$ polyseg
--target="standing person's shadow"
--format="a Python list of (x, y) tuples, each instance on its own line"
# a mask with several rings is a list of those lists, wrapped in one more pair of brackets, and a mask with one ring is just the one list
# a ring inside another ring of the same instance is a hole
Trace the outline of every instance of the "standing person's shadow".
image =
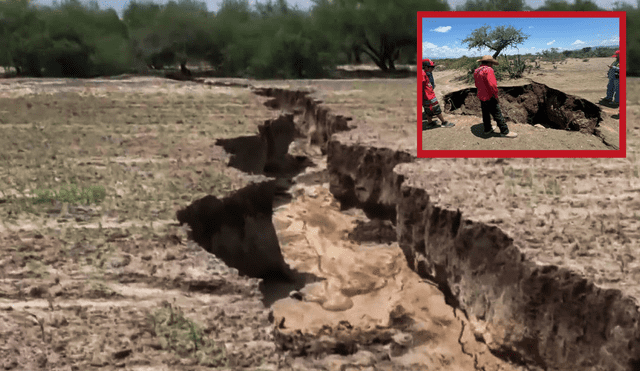
[(471, 126), (470, 130), (473, 135), (480, 138), (487, 139), (492, 137), (499, 136), (499, 134), (495, 132), (494, 132), (487, 134), (484, 133), (484, 124), (480, 123), (475, 125)]

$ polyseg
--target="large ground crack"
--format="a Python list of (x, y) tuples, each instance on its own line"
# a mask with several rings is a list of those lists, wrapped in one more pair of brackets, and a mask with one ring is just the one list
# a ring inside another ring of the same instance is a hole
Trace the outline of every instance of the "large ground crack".
[[(254, 90), (258, 94), (270, 97), (267, 106), (285, 111), (281, 117), (262, 126), (258, 135), (217, 141), (233, 155), (229, 164), (247, 172), (293, 179), (308, 167), (304, 163), (313, 159), (291, 158), (287, 148), (298, 137), (326, 153), (331, 192), (343, 208), (359, 207), (371, 217), (387, 221), (372, 225), (383, 232), (388, 222), (395, 226), (397, 240), (410, 268), (423, 277), (434, 280), (452, 307), (467, 312), (470, 320), (486, 323), (486, 335), (483, 339), (491, 354), (518, 367), (522, 366), (547, 369), (564, 369), (572, 358), (575, 365), (596, 364), (611, 370), (633, 371), (640, 345), (639, 315), (637, 306), (614, 290), (603, 290), (575, 279), (568, 269), (541, 267), (526, 260), (510, 238), (497, 227), (465, 219), (459, 211), (441, 207), (432, 203), (426, 190), (413, 182), (416, 159), (409, 152), (354, 142), (339, 132), (348, 130), (347, 118), (333, 115), (305, 92), (266, 88)], [(506, 91), (514, 102), (526, 95), (535, 95), (535, 104), (521, 112), (525, 121), (541, 119), (544, 111), (549, 117), (547, 124), (570, 130), (580, 130), (594, 134), (601, 114), (582, 100), (562, 95), (547, 87), (549, 96), (538, 95), (545, 87), (538, 83)], [(335, 308), (348, 308), (353, 298), (338, 292), (336, 297), (322, 304)], [(315, 254), (311, 268), (317, 274), (328, 274), (327, 267)], [(463, 345), (462, 337), (467, 325), (462, 323), (462, 332), (455, 334), (455, 342), (467, 356), (474, 353)], [(248, 232), (236, 227), (233, 240), (241, 250)], [(281, 246), (273, 245), (271, 255), (279, 255), (276, 264), (284, 272)], [(354, 230), (352, 238), (365, 240), (369, 237), (364, 226), (360, 232)], [(309, 344), (305, 337), (285, 338), (287, 343)], [(266, 229), (274, 228), (265, 211), (260, 218)], [(345, 344), (327, 347), (318, 345), (319, 349), (352, 349)], [(405, 354), (404, 345), (396, 343), (396, 355)], [(218, 200), (218, 205), (235, 205), (232, 201)], [(289, 299), (297, 303), (309, 293)], [(568, 304), (575, 315), (564, 315)], [(295, 328), (288, 318), (283, 328)], [(467, 90), (465, 98), (453, 98), (466, 102), (471, 92)], [(323, 295), (331, 290), (325, 281)], [(318, 235), (328, 224), (320, 223)], [(382, 232), (377, 237), (381, 242), (386, 233)], [(245, 248), (246, 257), (255, 255)], [(471, 360), (479, 368), (475, 355)], [(303, 223), (305, 229), (316, 228)], [(519, 112), (509, 110), (511, 117)], [(303, 345), (301, 352), (310, 351)], [(246, 268), (248, 274), (258, 274)]]
[[(499, 87), (500, 104), (503, 115), (507, 121), (534, 125), (539, 124), (549, 128), (584, 132), (590, 134), (597, 134), (596, 128), (602, 120), (600, 107), (586, 100), (549, 87), (543, 84), (533, 82), (527, 85), (507, 87)], [(480, 102), (477, 97), (477, 88), (467, 88), (444, 95), (445, 110), (454, 114), (462, 114), (482, 116)]]

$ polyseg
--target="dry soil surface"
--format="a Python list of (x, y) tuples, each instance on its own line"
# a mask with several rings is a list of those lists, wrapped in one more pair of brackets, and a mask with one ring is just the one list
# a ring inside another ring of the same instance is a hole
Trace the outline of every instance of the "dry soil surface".
[[(293, 298), (276, 303), (271, 311), (263, 306), (257, 280), (242, 277), (186, 239), (185, 230), (175, 225), (175, 210), (206, 194), (222, 195), (245, 184), (250, 178), (226, 167), (226, 155), (212, 143), (218, 138), (254, 134), (258, 124), (274, 115), (246, 88), (177, 83), (159, 79), (135, 78), (123, 81), (5, 80), (0, 84), (1, 125), (3, 129), (0, 208), (0, 359), (5, 369), (85, 370), (123, 368), (131, 370), (195, 370), (213, 367), (256, 370), (357, 369), (475, 369), (478, 364), (492, 370), (516, 368), (490, 355), (466, 328), (465, 320), (444, 304), (442, 294), (408, 270), (397, 245), (356, 243), (347, 238), (357, 221), (367, 222), (362, 215), (341, 213), (323, 187), (304, 188), (296, 201), (277, 210), (274, 216), (285, 257), (294, 267), (308, 270), (327, 279), (301, 292), (304, 301)], [(629, 155), (628, 159), (555, 162), (557, 170), (539, 171), (552, 161), (512, 160), (507, 164), (476, 160), (432, 160), (424, 166), (437, 174), (466, 161), (465, 172), (452, 171), (448, 177), (433, 178), (442, 203), (468, 205), (468, 212), (484, 215), (498, 208), (537, 208), (543, 218), (548, 207), (573, 208), (622, 231), (605, 240), (595, 235), (594, 246), (581, 244), (576, 251), (598, 252), (602, 243), (618, 241), (631, 255), (638, 238), (631, 229), (639, 223), (632, 206), (638, 202), (639, 161), (637, 156), (640, 82), (629, 81), (628, 118)], [(415, 151), (416, 79), (262, 82), (258, 84), (314, 88), (330, 108), (353, 117), (354, 123), (371, 129), (372, 134)], [(27, 197), (42, 189), (58, 190), (71, 184), (105, 186), (106, 198), (99, 204), (80, 206), (72, 202), (30, 203)], [(381, 337), (379, 344), (364, 344), (354, 356), (339, 347), (376, 326), (388, 327), (364, 338)], [(526, 228), (540, 244), (553, 243), (547, 230)], [(576, 234), (595, 230), (582, 223)], [(441, 90), (447, 78), (435, 75)], [(333, 333), (319, 334), (325, 323)], [(290, 344), (286, 350), (276, 350), (276, 344)], [(323, 160), (314, 158), (321, 173)], [(513, 186), (513, 195), (508, 194), (509, 178)], [(308, 344), (316, 350), (300, 352)], [(602, 223), (602, 234), (611, 228)], [(585, 195), (579, 203), (570, 200)]]

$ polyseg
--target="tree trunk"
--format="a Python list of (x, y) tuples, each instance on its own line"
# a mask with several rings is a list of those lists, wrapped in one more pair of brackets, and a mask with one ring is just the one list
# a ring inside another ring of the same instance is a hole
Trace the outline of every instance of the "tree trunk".
[(387, 35), (380, 35), (380, 50), (376, 50), (365, 37), (364, 48), (360, 49), (366, 54), (369, 55), (374, 62), (382, 71), (395, 70), (395, 66), (394, 61), (398, 58), (400, 49), (402, 47), (415, 44), (415, 39), (403, 39), (392, 42), (389, 41)]
[(352, 48), (354, 59), (355, 64), (362, 64), (361, 55), (360, 56), (361, 51), (360, 47), (358, 45), (354, 45)]
[(384, 57), (382, 53), (376, 50), (373, 47), (365, 37), (365, 47), (363, 50), (364, 53), (368, 55), (379, 68), (383, 71), (387, 71), (388, 69), (385, 63)]
[(505, 49), (504, 47), (502, 48), (497, 49), (493, 55), (491, 56), (495, 59), (497, 59), (498, 55), (502, 52), (501, 51)]
[(192, 76), (191, 72), (186, 66), (186, 60), (185, 62), (181, 62), (180, 66), (181, 72), (183, 75), (191, 77)]

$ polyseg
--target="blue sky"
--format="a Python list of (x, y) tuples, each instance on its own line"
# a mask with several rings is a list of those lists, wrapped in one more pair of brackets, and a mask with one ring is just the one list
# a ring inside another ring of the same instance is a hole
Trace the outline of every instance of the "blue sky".
[(437, 18), (433, 18), (423, 18), (423, 58), (455, 58), (463, 56), (480, 56), (494, 53), (488, 49), (479, 50), (475, 49), (470, 50), (461, 42), (476, 29), (485, 25), (489, 25), (493, 28), (502, 25), (507, 26), (512, 25), (530, 37), (516, 48), (507, 48), (500, 54), (521, 54), (534, 53), (554, 47), (560, 50), (571, 50), (599, 46), (617, 46), (619, 42), (619, 20), (615, 18)]
[[(116, 10), (122, 16), (122, 10), (126, 7), (130, 0), (98, 0), (100, 7), (105, 9), (112, 8)], [(305, 10), (309, 9), (313, 5), (313, 1), (309, 0), (287, 0), (288, 4)], [(613, 4), (617, 0), (593, 0), (599, 7), (610, 10)], [(216, 11), (221, 3), (221, 0), (205, 0), (209, 11)], [(544, 0), (525, 0), (526, 4), (534, 8), (538, 8), (544, 4)], [(447, 1), (453, 11), (456, 7), (456, 6), (464, 4), (466, 0), (447, 0)], [(31, 0), (35, 3), (46, 5), (51, 5), (54, 0)], [(619, 0), (621, 1), (637, 7), (637, 0)], [(165, 3), (169, 0), (152, 0), (156, 3)], [(416, 11), (427, 11), (430, 9), (416, 9)], [(249, 0), (250, 3), (255, 3), (257, 0)], [(569, 4), (574, 1), (568, 0)]]

